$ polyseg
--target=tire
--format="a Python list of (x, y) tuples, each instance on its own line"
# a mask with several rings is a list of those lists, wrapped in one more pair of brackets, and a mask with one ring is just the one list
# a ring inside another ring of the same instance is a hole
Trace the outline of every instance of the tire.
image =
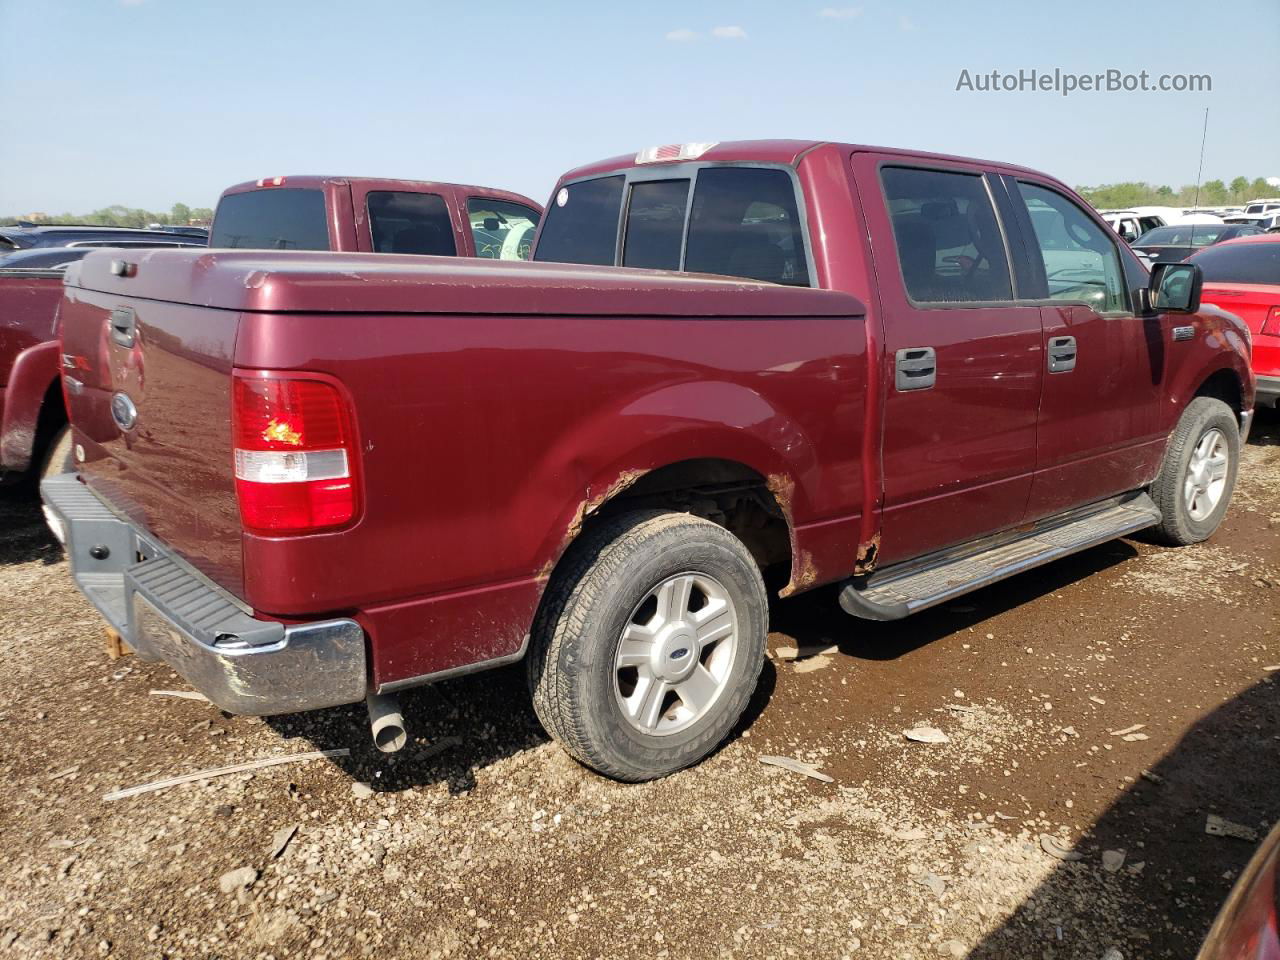
[(611, 778), (632, 783), (658, 778), (699, 762), (719, 746), (741, 717), (756, 686), (764, 657), (769, 606), (759, 569), (741, 541), (720, 526), (692, 515), (646, 510), (613, 517), (579, 538), (554, 574), (535, 622), (528, 665), (530, 689), (536, 714), (546, 730), (579, 762)]
[(1203, 541), (1214, 533), (1227, 511), (1236, 480), (1240, 453), (1239, 430), (1235, 414), (1223, 401), (1207, 397), (1195, 397), (1183, 412), (1174, 430), (1157, 478), (1150, 488), (1150, 494), (1161, 512), (1162, 522), (1152, 530), (1155, 540), (1170, 546), (1183, 546)]
[(38, 479), (43, 480), (51, 476), (74, 471), (75, 467), (71, 430), (69, 425), (63, 425), (54, 435), (46, 450), (41, 465)]

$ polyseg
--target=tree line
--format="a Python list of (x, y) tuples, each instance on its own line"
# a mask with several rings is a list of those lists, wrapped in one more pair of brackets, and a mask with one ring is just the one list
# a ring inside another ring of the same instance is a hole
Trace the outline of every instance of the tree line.
[(1155, 185), (1145, 182), (1131, 182), (1077, 187), (1077, 192), (1097, 209), (1112, 209), (1154, 205), (1181, 207), (1191, 207), (1197, 203), (1201, 206), (1239, 205), (1253, 198), (1273, 196), (1280, 192), (1277, 188), (1269, 186), (1264, 178), (1251, 179), (1239, 175), (1229, 182), (1218, 179), (1207, 181), (1200, 185), (1198, 200), (1196, 185), (1185, 185), (1176, 190), (1168, 185)]
[[(114, 205), (80, 215), (65, 213), (54, 216), (43, 216), (36, 222), (42, 225), (75, 224), (128, 227), (145, 227), (156, 222), (164, 225), (185, 226), (192, 220), (210, 221), (214, 215), (211, 208), (191, 207), (182, 203), (175, 203), (169, 212), (159, 212), (119, 205)], [(27, 218), (27, 215), (0, 216), (0, 223), (12, 224)]]

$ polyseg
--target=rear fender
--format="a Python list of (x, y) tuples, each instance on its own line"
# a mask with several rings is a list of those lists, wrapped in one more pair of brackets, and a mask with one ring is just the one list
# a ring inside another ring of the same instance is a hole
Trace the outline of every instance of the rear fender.
[(748, 388), (725, 382), (700, 382), (671, 386), (634, 399), (621, 409), (598, 411), (569, 434), (544, 458), (539, 471), (549, 484), (566, 474), (580, 478), (580, 494), (563, 506), (547, 533), (539, 553), (539, 575), (546, 579), (569, 545), (578, 537), (586, 520), (653, 470), (688, 460), (714, 459), (740, 463), (762, 476), (783, 513), (790, 533), (793, 575), (798, 566), (796, 527), (810, 517), (813, 488), (818, 478), (818, 462), (812, 443), (798, 424), (772, 406), (766, 398)]
[[(51, 386), (57, 382), (58, 373), (59, 343), (55, 340), (37, 344), (19, 353), (12, 368), (4, 394), (3, 416), (0, 420), (0, 466), (6, 470), (23, 471), (30, 468), (35, 454), (35, 445), (41, 413)], [(61, 396), (56, 400), (61, 406)]]

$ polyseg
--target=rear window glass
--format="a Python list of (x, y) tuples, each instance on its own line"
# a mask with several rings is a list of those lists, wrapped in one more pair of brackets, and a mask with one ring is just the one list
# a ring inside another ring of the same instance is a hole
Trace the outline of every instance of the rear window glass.
[(570, 184), (560, 188), (547, 211), (534, 254), (534, 260), (601, 265), (614, 264), (616, 240), (624, 181), (623, 176), (612, 176)]
[(789, 285), (808, 286), (809, 278), (802, 230), (792, 180), (784, 170), (740, 167), (705, 167), (698, 172), (687, 240), (684, 270), (744, 277)]
[(370, 191), (366, 197), (373, 245), (375, 252), (425, 255), (456, 256), (452, 224), (445, 202), (442, 197), (436, 194), (396, 191)]
[(983, 179), (978, 175), (919, 169), (886, 167), (881, 173), (905, 286), (911, 299), (918, 302), (980, 302), (1012, 300), (1012, 292), (1005, 247)]
[(1228, 228), (1226, 224), (1189, 224), (1185, 225), (1158, 227), (1143, 235), (1138, 241), (1138, 245), (1202, 246), (1208, 246), (1217, 242)]
[(640, 182), (632, 184), (625, 231), (623, 262), (625, 266), (679, 270), (689, 180)]
[(330, 246), (323, 192), (318, 190), (291, 188), (274, 188), (232, 194), (222, 198), (217, 209), (208, 246), (218, 248), (328, 250)]
[(510, 260), (528, 260), (540, 214), (535, 210), (517, 203), (477, 197), (468, 198), (468, 214), (477, 256), (483, 258)]
[(1255, 242), (1215, 246), (1196, 254), (1191, 261), (1201, 267), (1206, 282), (1280, 285), (1280, 240), (1273, 242)]

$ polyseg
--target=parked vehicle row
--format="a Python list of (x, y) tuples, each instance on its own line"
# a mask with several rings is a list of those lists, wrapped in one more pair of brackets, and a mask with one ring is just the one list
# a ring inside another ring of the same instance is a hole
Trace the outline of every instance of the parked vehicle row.
[[(826, 142), (753, 141), (665, 146), (580, 167), (559, 179), (526, 264), (395, 255), (427, 243), (418, 199), (384, 211), (359, 200), (320, 207), (334, 245), (337, 209), (353, 211), (355, 240), (337, 253), (299, 250), (307, 233), (276, 227), (245, 233), (292, 249), (92, 254), (67, 270), (60, 359), (79, 474), (46, 479), (42, 490), (81, 589), (140, 655), (163, 659), (224, 710), (265, 715), (367, 700), (380, 749), (403, 743), (394, 694), (408, 687), (524, 658), (536, 711), (545, 726), (579, 761), (622, 781), (659, 777), (706, 757), (738, 722), (761, 670), (770, 591), (784, 597), (830, 583), (851, 616), (893, 621), (1066, 554), (1142, 529), (1172, 545), (1209, 537), (1226, 511), (1255, 401), (1247, 325), (1202, 298), (1197, 263), (1160, 263), (1149, 273), (1100, 217), (1057, 179), (1009, 164)], [(254, 204), (299, 184), (245, 187)], [(213, 239), (242, 230), (220, 210)], [(454, 221), (455, 252), (468, 246)]]

